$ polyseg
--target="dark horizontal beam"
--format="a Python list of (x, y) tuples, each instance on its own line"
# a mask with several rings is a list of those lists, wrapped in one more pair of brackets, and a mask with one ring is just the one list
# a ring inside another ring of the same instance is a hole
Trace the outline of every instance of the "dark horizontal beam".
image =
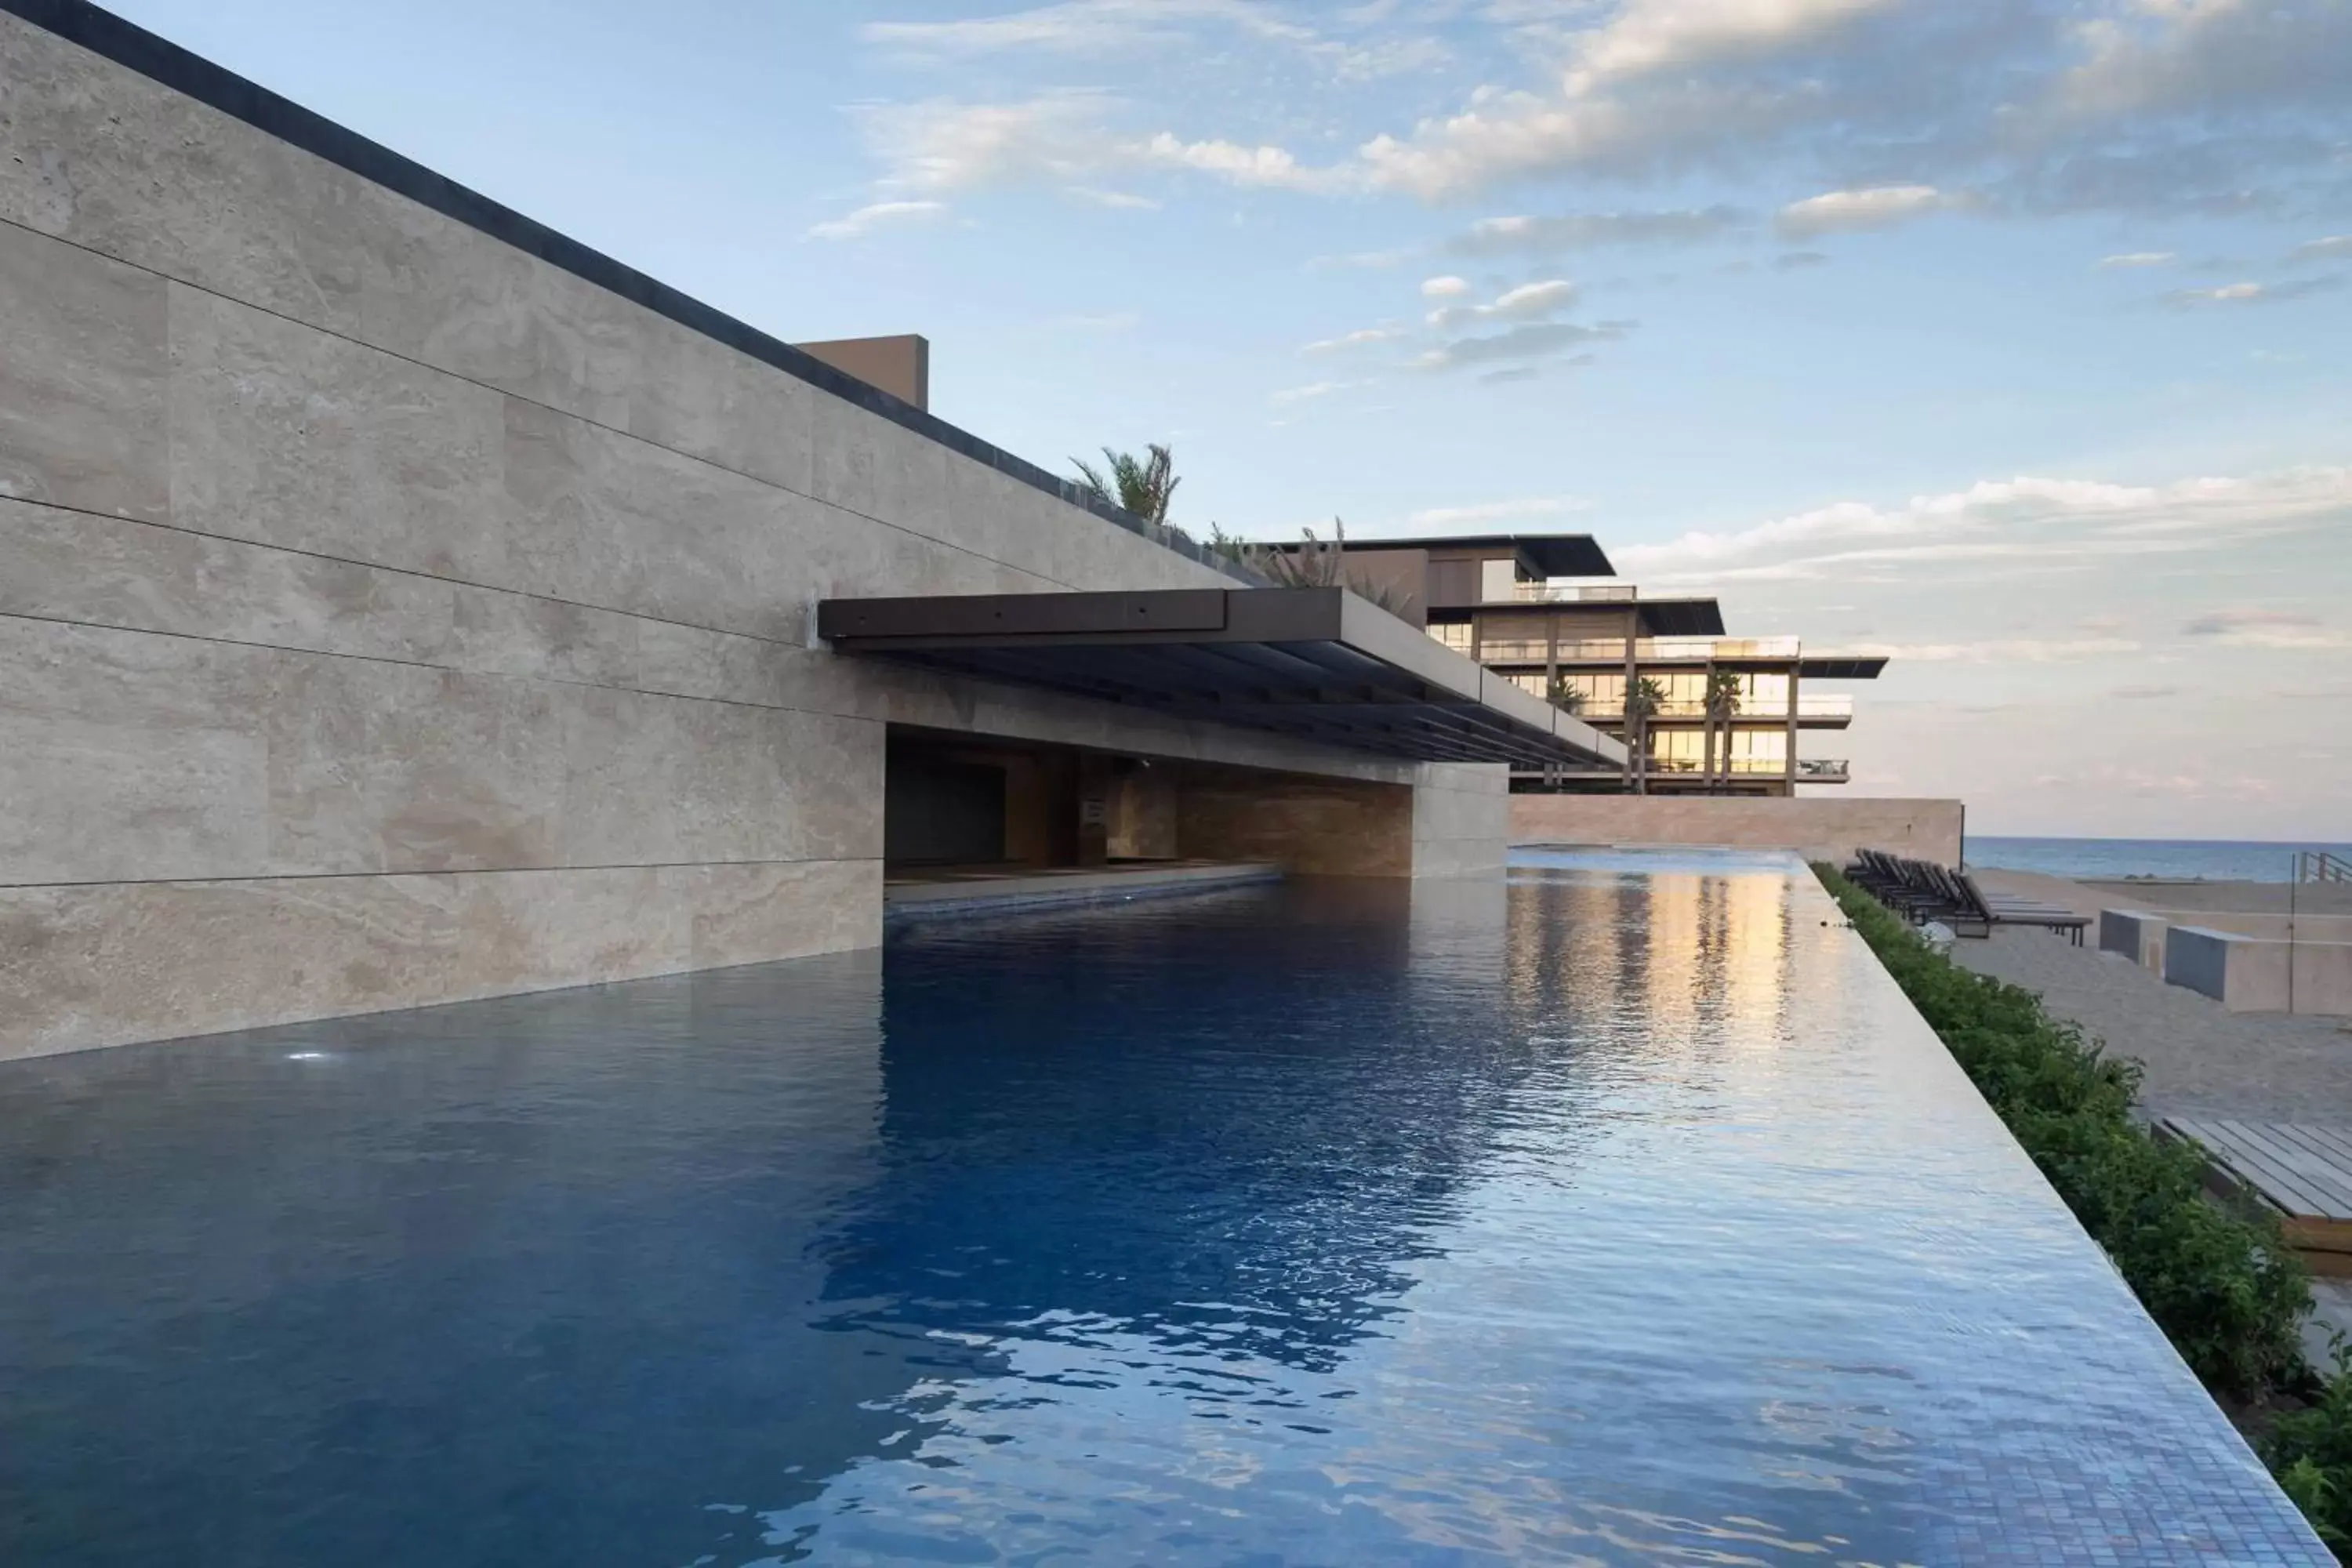
[[(1181, 721), (1223, 724), (1414, 760), (1557, 764), (1591, 758), (1591, 751), (1475, 695), (1483, 680), (1475, 666), (1405, 631), (1382, 632), (1383, 622), (1351, 621), (1341, 589), (1206, 589), (827, 600), (818, 605), (818, 632), (839, 653), (885, 658), (964, 678), (1039, 688), (1138, 708)], [(1350, 623), (1366, 641), (1350, 641)]]

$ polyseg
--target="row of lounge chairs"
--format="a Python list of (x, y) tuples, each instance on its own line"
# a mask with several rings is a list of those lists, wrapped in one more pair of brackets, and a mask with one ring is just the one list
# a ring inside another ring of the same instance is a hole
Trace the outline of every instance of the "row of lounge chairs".
[(1995, 925), (2041, 926), (2082, 946), (2088, 918), (2070, 910), (2028, 899), (1984, 893), (1969, 875), (1934, 864), (1863, 848), (1844, 874), (1886, 906), (1915, 924), (1938, 921), (1962, 937), (1988, 938)]

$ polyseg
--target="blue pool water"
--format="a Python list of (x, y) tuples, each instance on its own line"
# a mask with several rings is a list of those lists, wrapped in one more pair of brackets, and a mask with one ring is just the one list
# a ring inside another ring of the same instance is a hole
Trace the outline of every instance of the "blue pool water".
[(1802, 869), (1768, 857), (1529, 856), (1504, 887), (1297, 885), (1104, 910), (913, 928), (871, 953), (0, 1066), (0, 1563), (760, 1565), (779, 1563), (2322, 1563), (2326, 1555)]

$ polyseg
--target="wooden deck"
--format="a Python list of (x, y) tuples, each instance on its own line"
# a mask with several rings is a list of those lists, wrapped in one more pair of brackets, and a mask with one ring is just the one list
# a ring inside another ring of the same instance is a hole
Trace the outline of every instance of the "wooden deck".
[(2277, 1212), (2288, 1239), (2317, 1274), (2352, 1275), (2352, 1128), (2312, 1124), (2168, 1117), (2158, 1123), (2160, 1134), (2197, 1142), (2208, 1154), (2209, 1172), (2218, 1187)]

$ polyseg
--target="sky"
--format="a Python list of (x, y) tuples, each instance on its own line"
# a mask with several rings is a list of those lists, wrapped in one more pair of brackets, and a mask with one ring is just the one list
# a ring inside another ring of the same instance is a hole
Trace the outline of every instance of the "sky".
[(1262, 538), (1343, 520), (1349, 535), (1553, 530), (1592, 532), (1642, 589), (1718, 593), (1731, 632), (1894, 656), (1847, 731), (1808, 735), (1806, 754), (1851, 758), (1855, 795), (1960, 795), (1980, 833), (2352, 840), (2352, 0), (1381, 0), (1330, 6), (1258, 0), (1063, 0), (1044, 5), (642, 0), (116, 0), (121, 14), (788, 341), (914, 331), (931, 338), (934, 412), (1049, 468), (1107, 446), (1172, 445), (1181, 479), (1171, 520)]

